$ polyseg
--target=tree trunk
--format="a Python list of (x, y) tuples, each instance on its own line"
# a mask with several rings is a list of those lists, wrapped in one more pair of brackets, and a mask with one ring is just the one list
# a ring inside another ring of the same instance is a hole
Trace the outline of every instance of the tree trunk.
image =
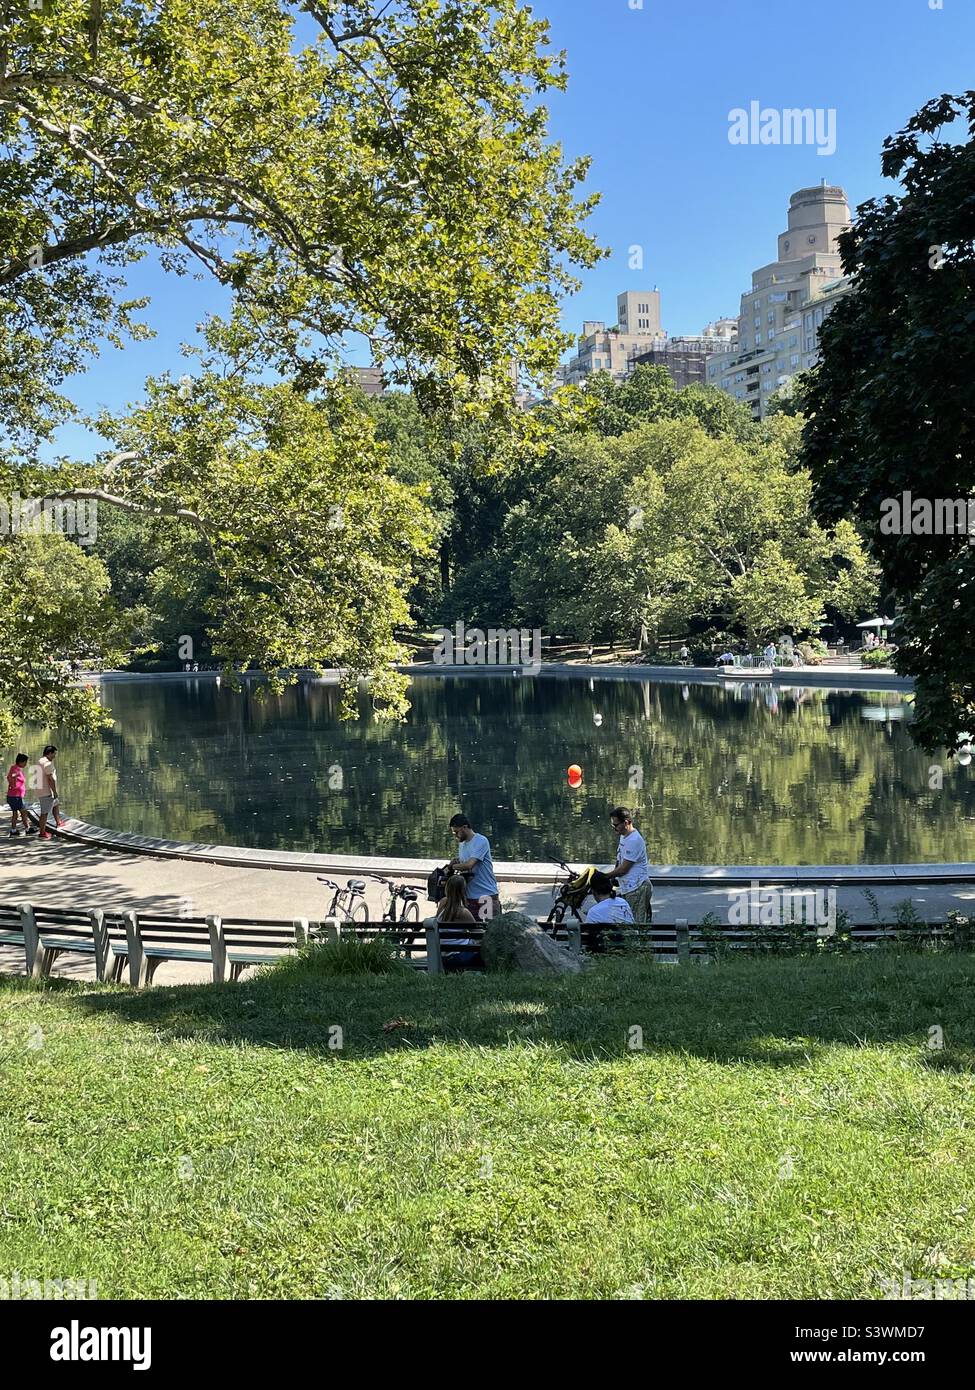
[(445, 536), (441, 541), (439, 551), (440, 580), (443, 592), (446, 596), (450, 589), (450, 543), (449, 538)]

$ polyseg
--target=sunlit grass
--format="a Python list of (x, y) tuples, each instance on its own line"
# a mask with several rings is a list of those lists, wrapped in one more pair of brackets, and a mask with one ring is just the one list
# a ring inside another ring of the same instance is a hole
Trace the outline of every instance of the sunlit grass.
[(975, 960), (965, 955), (733, 961), (704, 969), (607, 960), (579, 978), (378, 976), (332, 977), (292, 968), (230, 986), (129, 991), (59, 983), (0, 982), (0, 1275), (96, 1279), (102, 1297), (565, 1298), (877, 1298), (884, 1278), (975, 1275), (975, 1107), (973, 1101)]

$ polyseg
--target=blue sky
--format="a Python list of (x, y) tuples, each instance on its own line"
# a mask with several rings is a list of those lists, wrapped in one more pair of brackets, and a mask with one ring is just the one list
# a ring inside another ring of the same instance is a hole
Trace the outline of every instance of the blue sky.
[[(971, 0), (944, 0), (944, 10), (930, 10), (928, 0), (823, 0), (805, 5), (788, 0), (643, 0), (643, 10), (631, 9), (629, 0), (542, 0), (534, 9), (550, 18), (554, 44), (567, 51), (571, 90), (553, 106), (553, 131), (571, 155), (588, 152), (594, 157), (589, 183), (604, 195), (590, 225), (600, 241), (615, 253), (586, 276), (583, 289), (567, 307), (566, 325), (575, 332), (584, 318), (615, 320), (615, 294), (625, 289), (661, 289), (663, 327), (670, 333), (697, 333), (709, 319), (736, 313), (753, 268), (773, 259), (792, 191), (826, 180), (844, 186), (852, 206), (897, 187), (880, 174), (880, 146), (923, 104), (939, 93), (967, 91), (975, 74), (975, 3)], [(764, 107), (836, 108), (837, 152), (826, 158), (807, 146), (739, 146), (728, 143), (729, 113), (756, 100)], [(628, 270), (627, 247), (643, 245), (646, 275)]]
[[(880, 176), (880, 146), (920, 105), (939, 93), (965, 91), (975, 72), (975, 2), (944, 0), (940, 11), (924, 0), (822, 0), (806, 5), (782, 0), (641, 0), (567, 0), (537, 0), (532, 9), (551, 20), (553, 47), (566, 49), (570, 83), (550, 104), (552, 133), (570, 157), (589, 153), (593, 163), (586, 188), (603, 193), (589, 228), (614, 255), (586, 274), (581, 292), (565, 305), (564, 325), (577, 333), (584, 318), (615, 320), (615, 294), (626, 289), (660, 288), (663, 326), (670, 334), (698, 332), (712, 318), (735, 314), (753, 268), (772, 259), (793, 190), (825, 180), (845, 186), (852, 206), (893, 187)], [(145, 376), (169, 369), (176, 377), (188, 368), (178, 349), (207, 311), (225, 306), (213, 282), (167, 276), (148, 260), (129, 269), (130, 292), (154, 298), (146, 315), (158, 337), (120, 352), (108, 346), (87, 377), (75, 380), (70, 393), (86, 410), (104, 404), (116, 409), (140, 398)], [(756, 101), (770, 108), (803, 107), (836, 109), (837, 152), (824, 158), (811, 146), (737, 146), (728, 142), (729, 113)], [(91, 437), (74, 428), (60, 432), (59, 447), (83, 458), (92, 452)], [(628, 248), (643, 246), (645, 272), (628, 269)]]

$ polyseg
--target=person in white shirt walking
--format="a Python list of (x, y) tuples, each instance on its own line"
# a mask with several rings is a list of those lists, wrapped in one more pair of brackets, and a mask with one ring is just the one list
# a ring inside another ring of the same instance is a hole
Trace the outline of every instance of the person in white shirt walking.
[(632, 812), (626, 807), (618, 806), (611, 813), (611, 823), (615, 834), (619, 837), (615, 863), (607, 872), (609, 878), (617, 880), (621, 894), (631, 909), (634, 923), (650, 922), (651, 918), (651, 891), (646, 844), (643, 837), (633, 824)]
[(64, 822), (60, 814), (58, 785), (54, 759), (57, 753), (56, 746), (46, 745), (42, 757), (37, 764), (39, 800), (39, 840), (48, 841), (52, 838), (48, 825), (55, 829), (59, 828)]

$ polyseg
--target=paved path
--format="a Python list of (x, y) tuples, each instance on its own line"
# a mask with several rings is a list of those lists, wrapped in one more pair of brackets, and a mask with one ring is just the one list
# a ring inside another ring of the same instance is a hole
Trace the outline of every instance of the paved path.
[[(168, 860), (63, 841), (11, 840), (0, 838), (0, 899), (8, 902), (29, 901), (54, 905), (130, 909), (199, 916), (209, 913), (260, 918), (321, 917), (327, 905), (326, 892), (313, 873)], [(975, 882), (943, 885), (903, 883), (870, 888), (884, 910), (910, 897), (921, 916), (940, 919), (952, 908), (975, 913)], [(687, 885), (660, 883), (654, 893), (654, 920), (668, 925), (681, 917), (694, 922), (710, 909), (725, 921), (730, 903), (726, 884)], [(548, 910), (552, 878), (534, 883), (501, 883), (503, 903), (544, 918)], [(869, 924), (872, 919), (870, 905), (861, 886), (840, 887), (836, 907), (848, 910), (856, 923)], [(207, 968), (166, 963), (156, 976), (160, 984), (207, 980)], [(92, 979), (92, 971), (82, 962), (63, 959), (55, 973)], [(381, 917), (381, 888), (367, 880), (366, 898), (372, 915)], [(0, 947), (0, 970), (22, 970), (19, 953)], [(429, 907), (421, 888), (421, 916)]]

